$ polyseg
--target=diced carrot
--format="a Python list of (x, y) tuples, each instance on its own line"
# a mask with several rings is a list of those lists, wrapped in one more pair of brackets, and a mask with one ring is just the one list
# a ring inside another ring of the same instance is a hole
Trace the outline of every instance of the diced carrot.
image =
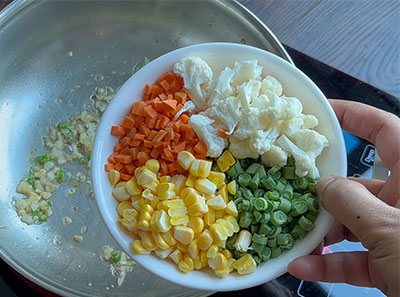
[(107, 160), (109, 163), (116, 163), (115, 158), (116, 153), (114, 153), (110, 155)]
[(115, 152), (120, 152), (124, 147), (121, 143), (117, 143), (119, 144), (116, 144), (115, 149), (114, 147)]
[(159, 83), (162, 81), (166, 80), (167, 82), (171, 82), (171, 81), (175, 80), (176, 76), (176, 75), (171, 72), (168, 72), (164, 74), (159, 78), (158, 78), (156, 82)]
[(121, 127), (131, 129), (134, 127), (135, 121), (132, 117), (128, 116), (126, 116), (122, 122), (121, 125)]
[(172, 161), (174, 160), (173, 155), (170, 149), (166, 147), (163, 150), (163, 152), (167, 160), (172, 160)]
[(206, 160), (206, 157), (204, 155), (200, 154), (196, 154), (194, 155), (196, 159), (205, 160)]
[(169, 141), (173, 139), (175, 135), (175, 133), (173, 129), (171, 127), (167, 127), (166, 129), (165, 127), (165, 131), (167, 131), (167, 135), (165, 137), (165, 141)]
[(167, 175), (168, 173), (168, 168), (166, 162), (163, 160), (159, 160), (160, 165), (161, 169), (161, 174), (163, 175)]
[(154, 148), (150, 154), (150, 155), (153, 159), (157, 159), (160, 154), (158, 150), (155, 148)]
[(132, 156), (130, 155), (118, 154), (115, 156), (115, 160), (120, 163), (123, 164), (128, 164), (132, 162)]
[(165, 93), (161, 93), (160, 95), (159, 93), (159, 97), (162, 101), (167, 100), (167, 95)]
[(145, 135), (140, 133), (137, 133), (135, 134), (133, 139), (135, 140), (142, 141), (145, 139)]
[(195, 134), (194, 130), (190, 125), (189, 127), (185, 132), (185, 138), (188, 139), (193, 139), (193, 138)]
[(109, 172), (114, 169), (114, 168), (113, 164), (105, 164), (104, 166), (104, 170), (107, 172)]
[(175, 163), (171, 163), (167, 164), (168, 173), (171, 174), (169, 173), (173, 173), (176, 172), (178, 169), (177, 164)]
[(128, 136), (132, 138), (133, 138), (134, 134), (137, 133), (137, 129), (135, 127), (133, 128), (128, 132), (126, 136)]
[(167, 93), (167, 100), (173, 100), (174, 98), (172, 94), (171, 93)]
[(123, 167), (124, 166), (120, 163), (116, 163), (114, 166), (114, 169), (118, 171), (120, 171)]
[(129, 155), (130, 155), (130, 148), (128, 147), (123, 148), (120, 152), (120, 154)]
[(160, 130), (152, 141), (154, 143), (159, 143), (167, 134), (168, 133), (164, 130)]
[(185, 150), (185, 148), (186, 142), (184, 141), (182, 142), (181, 142), (177, 144), (172, 147), (174, 152), (177, 153), (178, 153)]
[(133, 140), (132, 142), (131, 140), (130, 146), (133, 147), (138, 147), (142, 142), (138, 140)]
[(170, 87), (170, 85), (167, 80), (163, 80), (158, 83), (162, 86), (161, 87), (166, 91), (169, 91)]
[(151, 118), (146, 119), (146, 125), (149, 129), (153, 129), (155, 126), (155, 125), (157, 118)]
[(180, 130), (181, 124), (182, 126), (182, 122), (179, 118), (178, 121), (176, 121), (173, 127), (173, 128), (175, 132), (179, 132)]
[(142, 101), (137, 101), (132, 105), (131, 114), (137, 115), (138, 116), (142, 116), (143, 114), (144, 108), (146, 105), (146, 103)]
[(208, 154), (207, 153), (207, 149), (206, 145), (203, 142), (199, 141), (194, 147), (194, 151), (197, 153), (204, 155)]
[(134, 161), (133, 163), (136, 168), (139, 167), (143, 166), (139, 160)]
[(163, 102), (163, 106), (166, 111), (171, 112), (169, 111), (173, 111), (175, 110), (177, 105), (177, 101), (175, 100), (166, 100), (164, 101)]
[(144, 147), (148, 148), (152, 148), (153, 146), (152, 141), (146, 140), (144, 140)]
[(135, 127), (138, 128), (142, 126), (144, 123), (145, 125), (145, 121), (146, 119), (142, 117), (137, 117), (135, 121)]
[(124, 146), (128, 146), (130, 143), (132, 139), (132, 138), (127, 136), (125, 137), (124, 137), (120, 139), (120, 143)]
[(124, 166), (124, 169), (126, 169), (127, 173), (131, 175), (134, 173), (135, 167), (132, 163), (130, 164), (128, 164)]
[(150, 99), (150, 94), (144, 94), (143, 97), (143, 101), (151, 100)]
[(146, 105), (148, 106), (144, 107), (144, 114), (146, 117), (153, 118), (157, 116), (158, 114), (153, 108), (151, 105)]
[(160, 128), (164, 129), (170, 121), (170, 119), (168, 117), (164, 116), (162, 116), (160, 120)]
[(150, 93), (156, 95), (158, 95), (163, 92), (163, 88), (159, 85), (158, 85), (155, 84), (151, 86), (151, 88)]
[(124, 181), (127, 181), (131, 179), (132, 178), (131, 175), (123, 173), (120, 173), (120, 179)]
[(154, 128), (159, 129), (160, 129), (160, 124), (161, 120), (159, 117), (156, 121)]
[(149, 95), (151, 92), (151, 85), (150, 84), (146, 84), (144, 92), (145, 95)]
[(179, 133), (175, 133), (175, 135), (173, 139), (173, 141), (178, 142), (181, 136), (181, 134)]
[(145, 135), (146, 139), (148, 137), (151, 131), (150, 128), (146, 127), (148, 126), (142, 125), (140, 128), (140, 132)]
[(179, 103), (184, 104), (187, 100), (187, 94), (184, 92), (176, 92), (174, 95), (174, 99)]
[(139, 152), (137, 157), (139, 162), (140, 162), (142, 166), (143, 165), (147, 162), (146, 161), (150, 159), (149, 155), (146, 153), (142, 151), (140, 152)]
[(132, 157), (133, 160), (136, 160), (137, 158), (138, 152), (139, 152), (137, 147), (132, 147), (134, 148), (130, 148), (130, 153)]
[(150, 154), (152, 150), (150, 148), (144, 147), (141, 149), (141, 151), (146, 153), (148, 156)]
[(152, 141), (154, 139), (158, 132), (154, 130), (151, 130), (147, 138), (148, 140)]
[(118, 126), (112, 126), (111, 131), (111, 135), (116, 136), (124, 136), (126, 134), (124, 129), (122, 128), (124, 127)]
[(189, 118), (189, 116), (185, 114), (183, 114), (180, 116), (180, 120), (185, 124), (188, 124)]
[(170, 91), (175, 92), (179, 91), (181, 87), (178, 81), (179, 80), (174, 79), (171, 83), (170, 81)]

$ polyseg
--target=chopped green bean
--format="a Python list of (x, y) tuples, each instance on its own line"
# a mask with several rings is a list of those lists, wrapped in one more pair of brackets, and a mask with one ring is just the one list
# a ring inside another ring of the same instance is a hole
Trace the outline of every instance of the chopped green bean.
[(239, 223), (238, 223), (240, 227), (245, 228), (249, 227), (253, 220), (253, 214), (251, 212), (247, 211), (244, 211), (239, 214)]
[(243, 210), (249, 210), (250, 208), (250, 201), (246, 200), (243, 200), (242, 204)]
[(282, 176), (286, 179), (292, 180), (297, 178), (296, 174), (295, 173), (295, 167), (283, 167), (281, 171), (282, 172)]
[(248, 186), (251, 180), (251, 175), (247, 173), (243, 173), (238, 176), (238, 182), (240, 186), (244, 187)]
[(307, 198), (306, 203), (309, 210), (313, 212), (318, 212), (320, 208), (319, 205), (318, 201), (316, 199), (312, 198)]
[(272, 230), (272, 228), (268, 225), (266, 223), (262, 223), (259, 228), (258, 233), (264, 235), (269, 234)]
[(58, 125), (58, 129), (60, 130), (69, 129), (68, 125), (66, 125), (68, 124), (64, 122), (60, 122)]
[(279, 200), (280, 195), (279, 194), (277, 191), (273, 190), (274, 191), (269, 191), (265, 193), (264, 198), (276, 201)]
[(299, 178), (292, 180), (292, 185), (294, 189), (297, 189), (306, 190), (308, 186), (308, 182), (306, 177), (299, 177)]
[(280, 181), (279, 180), (276, 184), (275, 188), (273, 189), (280, 193), (282, 193), (285, 188), (285, 185)]
[(32, 216), (38, 216), (39, 218), (40, 213), (41, 215), (40, 210), (36, 209), (38, 210), (36, 210), (32, 212)]
[(238, 189), (236, 191), (235, 198), (242, 197), (243, 196), (241, 191)]
[(268, 238), (262, 235), (257, 234), (256, 232), (254, 235), (253, 233), (252, 241), (259, 244), (266, 245), (268, 241)]
[(276, 184), (273, 178), (272, 180), (272, 177), (268, 176), (267, 176), (263, 178), (262, 178), (261, 182), (265, 189), (267, 190), (271, 190), (275, 188)]
[(264, 223), (268, 223), (270, 220), (270, 213), (264, 212), (262, 213), (261, 222)]
[(239, 161), (242, 168), (246, 168), (253, 162), (248, 158), (244, 159), (242, 159)]
[(52, 202), (51, 201), (47, 201), (47, 205), (50, 206), (52, 206)]
[(316, 218), (317, 220), (318, 214), (319, 213), (315, 213), (310, 211), (311, 212), (309, 212), (304, 216), (312, 222), (315, 222)]
[(306, 202), (301, 200), (297, 200), (292, 203), (292, 210), (290, 211), (290, 215), (293, 216), (298, 216), (307, 212), (308, 208)]
[(293, 192), (293, 196), (292, 199), (294, 200), (298, 200), (298, 198), (302, 196), (302, 194), (297, 192)]
[(250, 246), (251, 249), (256, 252), (260, 255), (261, 254), (263, 249), (265, 245), (263, 244), (257, 243), (253, 241), (251, 245)]
[(234, 201), (235, 205), (237, 206), (238, 204), (243, 202), (244, 198), (240, 197), (238, 199), (237, 197)]
[(267, 209), (268, 205), (268, 203), (266, 199), (262, 198), (256, 198), (255, 203), (255, 209), (258, 211), (262, 211)]
[(258, 168), (256, 172), (259, 176), (260, 180), (261, 179), (267, 176), (267, 174), (263, 165), (260, 164), (260, 167)]
[(255, 210), (254, 209), (253, 214), (254, 218), (256, 222), (261, 222), (262, 218), (262, 215), (259, 211)]
[(271, 231), (268, 235), (269, 238), (274, 238), (279, 234), (281, 233), (282, 229), (282, 227), (280, 226), (273, 226)]
[(290, 183), (289, 183), (287, 184), (286, 184), (282, 192), (282, 197), (290, 200), (291, 199), (293, 198), (293, 189)]
[(231, 237), (228, 238), (226, 242), (226, 246), (229, 250), (233, 250), (234, 249), (234, 245), (236, 242), (238, 235), (238, 233), (234, 233)]
[(292, 236), (293, 235), (287, 234), (282, 233), (277, 236), (277, 242), (279, 246), (283, 249), (290, 249), (292, 248), (294, 244), (294, 240)]
[(280, 198), (279, 202), (280, 202), (278, 209), (284, 211), (282, 212), (288, 213), (291, 209), (291, 204), (290, 200), (284, 198)]
[(81, 164), (85, 164), (86, 162), (85, 158), (83, 157), (82, 156), (79, 160), (80, 165)]
[(252, 257), (256, 263), (257, 265), (261, 263), (262, 261), (262, 257), (255, 253), (254, 254), (253, 252)]
[(287, 221), (287, 216), (284, 212), (280, 210), (275, 210), (277, 211), (272, 212), (270, 222), (275, 226), (280, 226), (286, 223)]
[(278, 246), (277, 241), (277, 239), (275, 238), (269, 238), (267, 244), (268, 247), (273, 248), (277, 247)]
[(272, 179), (277, 180), (281, 177), (281, 175), (280, 168), (276, 166), (275, 166), (271, 168), (267, 171), (267, 173)]
[(290, 229), (286, 224), (282, 229), (282, 233), (287, 233), (291, 230)]
[(55, 178), (59, 181), (62, 181), (63, 180), (63, 176), (64, 176), (63, 170), (60, 169), (57, 173), (57, 177)]
[[(259, 226), (257, 225), (259, 224), (254, 224), (254, 223), (250, 226), (250, 230), (251, 234), (258, 233)], [(255, 217), (254, 213), (253, 214)]]
[(253, 197), (253, 195), (251, 191), (251, 190), (248, 189), (244, 187), (241, 187), (240, 190), (241, 191), (244, 198), (248, 200), (252, 197)]
[(39, 217), (39, 221), (42, 222), (46, 222), (47, 220), (47, 216), (43, 214), (42, 213)]
[(259, 197), (263, 197), (265, 193), (265, 191), (261, 189), (257, 189), (254, 193), (254, 197), (258, 198)]
[(50, 159), (48, 155), (47, 154), (43, 154), (43, 155), (36, 156), (38, 157), (36, 159), (38, 163), (42, 165), (49, 161)]
[(262, 251), (260, 256), (261, 256), (263, 262), (265, 262), (271, 258), (271, 249), (269, 247), (265, 246)]
[(311, 231), (314, 227), (314, 223), (308, 219), (304, 216), (303, 216), (299, 219), (298, 224), (303, 230), (307, 231)]
[(257, 163), (254, 163), (252, 164), (246, 169), (245, 173), (252, 175), (255, 175), (260, 166), (263, 166)]
[(239, 250), (233, 249), (233, 254), (234, 258), (238, 259), (242, 257), (244, 255), (246, 254), (243, 252), (241, 252), (237, 251)]
[(293, 229), (292, 228), (291, 235), (292, 235), (294, 239), (303, 239), (305, 235), (305, 233), (303, 229), (297, 224), (296, 224)]
[(119, 252), (114, 252), (113, 254), (112, 252), (111, 258), (114, 263), (117, 263), (121, 258), (121, 253)]
[(33, 177), (28, 177), (27, 179), (27, 183), (33, 186), (35, 183), (35, 178)]
[(273, 248), (271, 251), (271, 258), (276, 258), (280, 256), (282, 252), (281, 248), (279, 247), (275, 247), (277, 248)]
[(260, 182), (260, 179), (258, 173), (255, 173), (253, 177), (249, 183), (250, 188), (255, 191), (258, 187)]

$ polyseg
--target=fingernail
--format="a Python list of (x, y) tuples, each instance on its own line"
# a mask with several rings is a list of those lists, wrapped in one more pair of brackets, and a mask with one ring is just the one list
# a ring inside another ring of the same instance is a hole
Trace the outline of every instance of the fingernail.
[(335, 176), (329, 175), (325, 176), (324, 176), (321, 178), (320, 179), (316, 186), (316, 189), (318, 194), (318, 198), (321, 199), (323, 195), (323, 193), (327, 186), (335, 180)]

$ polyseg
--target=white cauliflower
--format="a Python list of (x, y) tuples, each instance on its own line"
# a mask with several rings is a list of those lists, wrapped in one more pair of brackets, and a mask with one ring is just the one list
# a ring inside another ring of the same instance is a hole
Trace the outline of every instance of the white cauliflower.
[(311, 115), (304, 115), (303, 113), (302, 117), (303, 121), (303, 129), (311, 129), (315, 127), (319, 124), (318, 120), (315, 116)]
[(259, 65), (258, 66), (257, 60), (249, 60), (240, 63), (236, 62), (235, 61), (235, 65), (234, 69), (235, 73), (232, 80), (232, 84), (238, 86), (238, 85), (242, 85), (243, 83), (251, 80), (255, 80), (260, 81), (263, 67)]
[(253, 149), (260, 155), (261, 155), (270, 150), (271, 146), (279, 135), (278, 129), (274, 126), (272, 127), (266, 131), (260, 130), (258, 130), (250, 136), (250, 144)]
[(188, 123), (194, 130), (200, 139), (206, 144), (207, 148), (207, 156), (216, 157), (220, 156), (222, 152), (226, 145), (226, 141), (222, 138), (217, 136), (217, 129), (211, 125), (215, 122), (213, 120), (203, 115), (199, 114), (196, 114), (191, 116)]
[(283, 113), (282, 118), (285, 120), (289, 120), (293, 118), (298, 117), (301, 115), (303, 109), (302, 104), (298, 98), (294, 97), (290, 97), (282, 96), (281, 98), (280, 96), (281, 103), (280, 101), (283, 111)]
[(239, 159), (250, 158), (258, 158), (259, 155), (257, 151), (254, 150), (250, 143), (250, 139), (242, 140), (239, 139), (233, 136), (230, 136), (229, 139), (230, 144), (229, 146), (229, 150), (235, 158)]
[(242, 107), (245, 112), (249, 112), (250, 110), (250, 105), (255, 98), (259, 97), (259, 92), (261, 85), (262, 84), (258, 81), (254, 80), (249, 80), (251, 81), (246, 82), (241, 85), (237, 87), (237, 91), (238, 95), (237, 96), (239, 99), (241, 103)]
[(254, 108), (250, 108), (250, 112), (245, 114), (243, 113), (240, 121), (236, 128), (236, 129), (233, 134), (235, 137), (241, 140), (245, 139), (249, 137), (258, 130), (263, 130), (267, 129), (268, 125), (268, 122), (262, 121), (259, 116), (259, 112), (258, 109)]
[(261, 88), (260, 92), (263, 93), (264, 93), (267, 91), (269, 91), (276, 94), (277, 96), (281, 96), (283, 90), (282, 85), (275, 77), (268, 75), (262, 80), (261, 84)]
[(266, 119), (271, 122), (275, 122), (279, 121), (282, 117), (282, 106), (281, 102), (280, 97), (276, 95), (276, 94), (266, 90), (265, 94), (267, 97), (269, 101), (269, 105), (267, 109), (263, 111), (262, 112), (262, 117)]
[(261, 157), (261, 161), (266, 165), (270, 167), (272, 167), (277, 166), (282, 167), (286, 165), (288, 156), (286, 152), (281, 148), (279, 146), (272, 144), (270, 150), (264, 153)]
[(312, 153), (315, 157), (315, 158), (320, 155), (323, 149), (328, 146), (329, 143), (326, 137), (313, 130), (307, 129), (301, 129), (303, 130), (298, 130), (294, 135), (294, 141), (299, 148), (307, 152)]
[(193, 102), (194, 101), (189, 100), (184, 103), (183, 108), (178, 111), (180, 112), (177, 112), (174, 118), (174, 120), (176, 120), (185, 112), (190, 112), (194, 110), (195, 110), (195, 106)]
[(234, 90), (231, 85), (232, 79), (235, 73), (235, 71), (228, 67), (226, 67), (220, 74), (212, 83), (210, 87), (209, 92), (207, 95), (207, 102), (208, 106), (212, 106), (217, 103), (224, 99), (233, 95), (234, 94)]
[(173, 72), (183, 77), (184, 83), (184, 87), (186, 88), (191, 99), (194, 103), (197, 111), (203, 110), (207, 108), (206, 96), (208, 89), (213, 77), (213, 73), (210, 67), (205, 61), (198, 57), (189, 57), (182, 60), (174, 64)]
[(251, 102), (250, 107), (257, 108), (260, 110), (264, 110), (268, 107), (269, 103), (269, 100), (267, 96), (265, 95), (261, 95), (253, 99), (252, 104)]
[(295, 133), (303, 127), (303, 122), (302, 118), (298, 117), (297, 118), (293, 118), (289, 120), (285, 121), (281, 121), (280, 128), (281, 135), (282, 134), (287, 136), (290, 138), (292, 138)]

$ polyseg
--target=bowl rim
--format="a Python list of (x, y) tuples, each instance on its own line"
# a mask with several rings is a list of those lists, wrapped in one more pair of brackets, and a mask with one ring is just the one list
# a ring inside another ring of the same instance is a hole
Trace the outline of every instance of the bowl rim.
[[(233, 281), (214, 277), (218, 282), (213, 281), (207, 282), (201, 281), (195, 282), (191, 279), (195, 273), (200, 273), (193, 271), (190, 273), (192, 277), (182, 274), (182, 277), (178, 281), (173, 274), (162, 273), (154, 266), (148, 264), (151, 256), (159, 261), (165, 261), (153, 255), (135, 255), (124, 248), (125, 240), (120, 236), (116, 230), (117, 226), (110, 222), (109, 211), (106, 211), (105, 203), (105, 199), (101, 199), (101, 175), (107, 174), (104, 171), (104, 160), (100, 159), (103, 138), (100, 138), (100, 131), (107, 130), (111, 127), (106, 126), (105, 120), (111, 112), (119, 97), (122, 91), (128, 88), (129, 82), (144, 74), (149, 69), (153, 68), (164, 61), (168, 61), (172, 57), (182, 54), (200, 50), (211, 51), (218, 48), (233, 49), (233, 48), (249, 50), (273, 60), (284, 67), (289, 67), (302, 83), (312, 88), (312, 92), (316, 97), (320, 98), (325, 109), (329, 114), (329, 121), (335, 128), (334, 135), (339, 138), (337, 139), (342, 150), (339, 153), (342, 170), (341, 175), (346, 176), (347, 172), (347, 159), (343, 136), (341, 132), (340, 125), (330, 104), (320, 89), (316, 86), (314, 82), (301, 71), (290, 63), (275, 55), (262, 49), (256, 47), (240, 44), (225, 42), (214, 42), (210, 43), (204, 43), (183, 47), (167, 53), (150, 62), (134, 74), (124, 83), (107, 108), (102, 117), (96, 133), (92, 154), (91, 172), (94, 192), (96, 200), (96, 204), (100, 212), (102, 218), (112, 236), (121, 247), (126, 252), (139, 264), (147, 270), (158, 276), (176, 284), (194, 289), (209, 291), (229, 291), (243, 289), (256, 286), (278, 277), (288, 271), (286, 267), (282, 267), (274, 274), (273, 278), (266, 278), (259, 275), (244, 279), (244, 276), (238, 276)], [(319, 235), (319, 240), (314, 239), (301, 254), (304, 255), (309, 254), (324, 237)], [(326, 214), (326, 228), (323, 229), (324, 236), (328, 231), (334, 219), (322, 208), (320, 210)], [(239, 279), (245, 280), (240, 283)], [(172, 264), (176, 268), (175, 264)]]

